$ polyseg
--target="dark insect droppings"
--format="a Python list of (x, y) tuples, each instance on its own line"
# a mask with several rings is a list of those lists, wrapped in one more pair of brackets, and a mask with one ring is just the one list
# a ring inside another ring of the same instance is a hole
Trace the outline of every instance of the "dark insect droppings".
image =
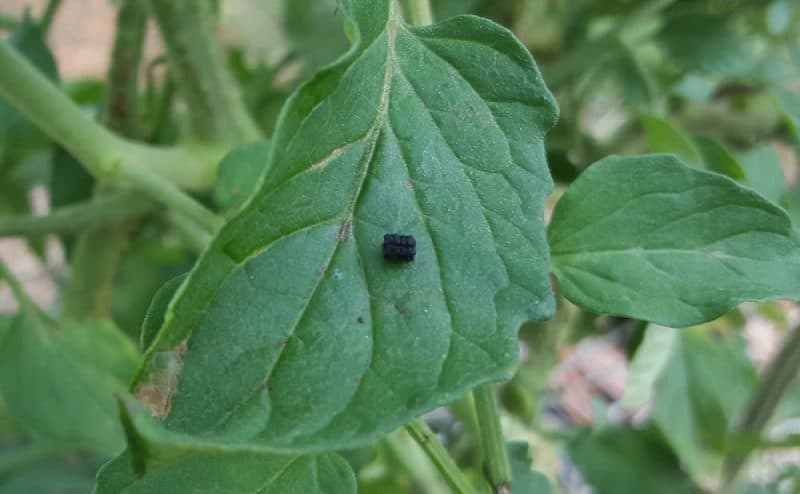
[(385, 260), (407, 262), (413, 261), (416, 253), (416, 242), (413, 236), (409, 235), (393, 234), (385, 234), (383, 242), (383, 255)]

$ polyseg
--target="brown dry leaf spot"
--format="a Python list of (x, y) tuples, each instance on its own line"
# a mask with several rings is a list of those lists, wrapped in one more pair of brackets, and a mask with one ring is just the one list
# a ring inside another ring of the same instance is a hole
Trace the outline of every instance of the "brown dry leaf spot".
[(171, 399), (177, 387), (178, 377), (182, 368), (182, 359), (187, 349), (185, 341), (170, 351), (161, 352), (155, 357), (159, 370), (152, 372), (147, 376), (147, 380), (136, 386), (136, 398), (143, 405), (150, 415), (156, 418), (163, 419), (168, 415), (171, 408)]

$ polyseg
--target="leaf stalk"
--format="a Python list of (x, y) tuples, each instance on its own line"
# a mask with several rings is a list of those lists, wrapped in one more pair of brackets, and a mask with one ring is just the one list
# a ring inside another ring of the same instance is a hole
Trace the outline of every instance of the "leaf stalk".
[(435, 434), (421, 418), (417, 418), (405, 427), (407, 431), (429, 457), (453, 490), (455, 492), (459, 494), (475, 494), (475, 491), (442, 443), (437, 439)]
[(512, 472), (500, 421), (499, 408), (493, 385), (489, 384), (483, 384), (472, 391), (480, 436), (481, 449), (484, 456), (484, 464), (487, 480), (492, 488), (492, 492), (496, 494), (510, 494), (511, 490)]

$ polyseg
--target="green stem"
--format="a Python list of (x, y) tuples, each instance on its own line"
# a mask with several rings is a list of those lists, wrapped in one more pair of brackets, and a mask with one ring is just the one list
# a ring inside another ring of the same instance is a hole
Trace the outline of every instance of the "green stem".
[(224, 222), (222, 218), (218, 216), (188, 195), (182, 192), (176, 187), (150, 171), (139, 167), (127, 166), (122, 169), (122, 174), (133, 184), (140, 188), (152, 198), (181, 213), (194, 221), (207, 232), (213, 234), (217, 232)]
[(49, 0), (49, 1), (41, 18), (40, 19), (39, 24), (43, 35), (46, 34), (54, 18), (56, 13), (62, 2), (62, 0)]
[[(761, 437), (763, 432), (774, 412), (800, 370), (800, 328), (795, 328), (791, 332), (787, 340), (762, 376), (758, 386), (742, 418), (732, 434), (735, 437), (747, 437), (754, 438)], [(743, 451), (733, 451), (728, 454), (725, 464), (725, 478), (722, 492), (728, 492), (732, 490), (740, 473), (756, 444), (751, 445)]]
[[(90, 318), (110, 318), (115, 278), (120, 262), (127, 247), (136, 222), (132, 220), (84, 230), (76, 240), (71, 259), (72, 275), (65, 289), (65, 316), (79, 320)], [(139, 134), (138, 96), (138, 76), (143, 50), (146, 16), (145, 7), (137, 0), (124, 0), (117, 13), (115, 35), (107, 81), (108, 91), (102, 118), (108, 127), (126, 137), (136, 138)], [(100, 198), (114, 192), (108, 187), (101, 183), (95, 190), (95, 197)]]
[(117, 13), (116, 30), (108, 78), (108, 90), (103, 117), (109, 128), (127, 137), (135, 138), (139, 136), (138, 87), (138, 75), (142, 57), (147, 16), (146, 8), (140, 0), (124, 0)]
[(130, 219), (124, 223), (86, 230), (78, 238), (74, 246), (74, 253), (72, 257), (72, 276), (64, 291), (64, 316), (76, 320), (95, 319), (104, 319), (110, 317), (114, 283), (118, 267), (129, 242), (131, 232), (136, 222)]
[(170, 121), (172, 102), (175, 90), (175, 85), (170, 74), (167, 74), (164, 81), (162, 90), (157, 105), (157, 110), (153, 119), (153, 124), (148, 137), (148, 142), (159, 142), (163, 139), (167, 132)]
[(127, 191), (121, 191), (97, 197), (92, 200), (56, 209), (46, 216), (37, 216), (25, 215), (0, 217), (0, 236), (12, 236), (16, 235), (33, 236), (51, 233), (67, 234), (80, 232), (86, 229), (119, 223), (129, 218), (147, 213), (155, 210), (157, 204), (138, 193)]
[(141, 167), (183, 188), (201, 190), (210, 187), (215, 177), (216, 165), (227, 149), (218, 146), (166, 148), (161, 148), (143, 145), (119, 137), (95, 122), (52, 83), (3, 40), (0, 44), (0, 94), (32, 120), (47, 134), (71, 153), (96, 177), (101, 180), (116, 179), (124, 182), (125, 176), (118, 173), (120, 168)]
[(424, 452), (418, 452), (418, 446), (413, 437), (399, 430), (384, 436), (378, 445), (385, 457), (384, 462), (389, 470), (393, 472), (404, 472), (412, 481), (417, 491), (435, 493), (446, 491), (448, 487), (437, 468)]
[(167, 48), (172, 70), (179, 87), (187, 101), (193, 132), (199, 139), (239, 144), (261, 139), (261, 133), (252, 117), (248, 113), (238, 88), (224, 61), (224, 55), (215, 30), (215, 22), (211, 2), (192, 0), (150, 0), (151, 9), (157, 21)]
[(187, 244), (198, 254), (202, 253), (208, 246), (212, 239), (211, 235), (194, 222), (190, 221), (186, 221), (186, 218), (173, 212), (167, 212), (166, 219), (177, 231)]
[(421, 418), (417, 418), (405, 427), (408, 432), (425, 452), (454, 491), (460, 494), (474, 494), (474, 490), (445, 447), (439, 442), (434, 433)]
[(481, 448), (483, 452), (487, 479), (495, 494), (509, 494), (511, 490), (512, 472), (500, 421), (499, 409), (494, 389), (491, 384), (483, 384), (472, 391), (475, 407), (476, 416), (480, 433)]
[(410, 23), (416, 25), (429, 25), (433, 23), (434, 18), (430, 2), (429, 0), (404, 0), (406, 16)]

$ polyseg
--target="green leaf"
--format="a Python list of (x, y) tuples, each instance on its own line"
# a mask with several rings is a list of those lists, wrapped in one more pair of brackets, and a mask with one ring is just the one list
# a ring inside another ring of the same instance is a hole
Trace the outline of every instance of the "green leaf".
[(660, 45), (667, 55), (680, 66), (690, 71), (723, 75), (733, 75), (745, 73), (752, 63), (752, 54), (747, 39), (735, 31), (726, 17), (704, 13), (697, 9), (688, 9), (669, 18), (659, 33), (657, 38)]
[(723, 176), (686, 167), (673, 156), (651, 155), (629, 158), (609, 157), (589, 167), (571, 186), (557, 204), (549, 231), (555, 273), (564, 294), (575, 303), (590, 310), (638, 318), (673, 327), (682, 327), (710, 320), (745, 300), (800, 299), (800, 241), (784, 211), (752, 191)]
[(342, 33), (341, 24), (341, 18), (338, 14), (336, 0), (284, 0), (285, 27), (287, 36), (295, 52), (303, 60), (305, 72), (312, 73), (320, 67), (328, 64), (347, 51), (348, 45), (346, 36)]
[(143, 321), (140, 339), (140, 347), (143, 351), (151, 345), (164, 321), (164, 317), (167, 311), (169, 304), (177, 291), (189, 274), (185, 273), (169, 280), (157, 290), (148, 308)]
[[(72, 457), (67, 459), (61, 458), (38, 462), (34, 465), (8, 472), (0, 478), (0, 494), (88, 494), (92, 492), (95, 465), (87, 465), (73, 454)], [(5, 459), (0, 455), (0, 461)], [(9, 454), (6, 450), (3, 454)]]
[(728, 433), (734, 421), (743, 410), (756, 385), (756, 372), (747, 354), (745, 344), (737, 333), (726, 334), (699, 329), (686, 329), (681, 331), (676, 344), (672, 345), (672, 352), (669, 360), (656, 383), (652, 417), (665, 439), (669, 443), (695, 479), (714, 478), (720, 473)]
[(773, 94), (779, 106), (780, 110), (796, 141), (800, 144), (800, 94), (787, 91), (774, 90)]
[(132, 470), (130, 454), (126, 452), (105, 465), (99, 472), (94, 494), (147, 494), (161, 492), (175, 494), (192, 494), (200, 492), (228, 492), (242, 494), (356, 494), (355, 476), (347, 463), (340, 456), (330, 453), (317, 456), (283, 457), (249, 453), (219, 452), (184, 455), (149, 468), (144, 476), (139, 476)]
[(628, 409), (634, 409), (645, 406), (652, 398), (656, 381), (669, 361), (674, 346), (679, 337), (679, 330), (651, 324), (646, 329), (643, 339), (637, 350), (631, 363), (621, 404)]
[(656, 116), (642, 116), (641, 121), (653, 152), (675, 154), (687, 164), (694, 167), (699, 168), (703, 168), (703, 157), (695, 144), (689, 136), (682, 130), (667, 120)]
[(91, 197), (95, 182), (94, 178), (86, 170), (70, 153), (60, 146), (55, 146), (52, 156), (52, 169), (49, 187), (51, 199), (51, 206), (55, 208), (87, 200)]
[(604, 66), (603, 70), (614, 78), (626, 103), (634, 105), (647, 104), (653, 100), (655, 91), (652, 80), (646, 69), (640, 62), (631, 48), (621, 40), (616, 40), (613, 50), (617, 53), (613, 60)]
[(746, 173), (742, 165), (730, 151), (730, 150), (717, 140), (709, 137), (697, 137), (695, 142), (708, 169), (712, 170), (735, 179), (740, 180), (745, 178)]
[(104, 466), (98, 474), (96, 494), (111, 493), (136, 493), (165, 492), (186, 493), (205, 492), (215, 489), (238, 493), (313, 494), (356, 494), (356, 478), (349, 464), (338, 455), (331, 453), (316, 455), (286, 455), (244, 450), (238, 451), (223, 447), (209, 446), (200, 440), (167, 432), (154, 423), (142, 406), (130, 396), (122, 395), (120, 401), (121, 418), (128, 437), (129, 449)]
[[(164, 241), (164, 235), (170, 235), (161, 228), (151, 223), (144, 228), (133, 238), (119, 267), (113, 290), (112, 311), (113, 319), (123, 331), (140, 341), (144, 318), (157, 291), (169, 280), (188, 271), (195, 260), (195, 256), (186, 251), (186, 246), (172, 244)], [(152, 328), (153, 336), (159, 328)]]
[(514, 442), (508, 444), (509, 458), (512, 470), (512, 492), (524, 494), (552, 494), (553, 492), (550, 482), (545, 475), (532, 469), (532, 462), (529, 452), (529, 447), (527, 443)]
[[(544, 200), (552, 187), (545, 160), (543, 137), (556, 121), (557, 109), (528, 51), (507, 30), (480, 17), (458, 17), (433, 26), (411, 27), (401, 21), (395, 1), (345, 0), (339, 7), (357, 41), (347, 56), (300, 88), (285, 107), (275, 135), (266, 180), (247, 207), (222, 229), (173, 300), (138, 381), (138, 393), (168, 430), (204, 436), (208, 441), (283, 451), (312, 451), (365, 444), (430, 409), (451, 401), (479, 383), (509, 377), (517, 366), (517, 330), (525, 320), (548, 318), (555, 309), (548, 279), (548, 253), (542, 218)], [(381, 256), (383, 235), (392, 231), (416, 236), (417, 258), (411, 263), (388, 263)]]
[(770, 144), (765, 144), (754, 147), (740, 156), (739, 160), (746, 172), (744, 183), (774, 203), (780, 203), (786, 191), (786, 187), (784, 175), (780, 160), (774, 147)]
[(222, 210), (234, 212), (239, 209), (255, 191), (258, 185), (260, 177), (264, 174), (269, 157), (269, 142), (263, 141), (242, 146), (228, 153), (220, 162), (214, 192), (215, 200)]
[(596, 494), (640, 494), (644, 492), (651, 494), (692, 494), (696, 492), (690, 481), (682, 471), (676, 457), (663, 442), (657, 433), (650, 428), (638, 430), (622, 428), (615, 428), (584, 433), (568, 444), (569, 455), (578, 466), (585, 479)]
[(118, 414), (114, 394), (124, 391), (132, 378), (139, 360), (132, 342), (109, 323), (68, 323), (58, 328), (34, 315), (22, 314), (16, 318), (0, 344), (0, 388), (10, 415), (30, 436), (47, 442), (109, 455), (117, 453), (124, 447), (124, 438), (118, 422)]

